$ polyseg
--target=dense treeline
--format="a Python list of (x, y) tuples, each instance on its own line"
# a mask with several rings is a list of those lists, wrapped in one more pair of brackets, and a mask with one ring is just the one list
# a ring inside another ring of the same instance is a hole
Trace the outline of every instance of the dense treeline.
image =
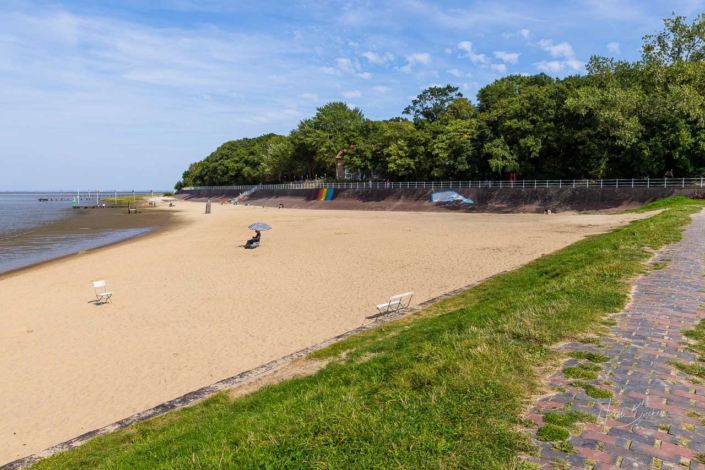
[(272, 134), (225, 143), (205, 159), (190, 166), (176, 186), (250, 184), (335, 175), (336, 156), (342, 156), (345, 166), (367, 179), (372, 174), (395, 181), (506, 178), (510, 172), (529, 179), (705, 176), (705, 15), (700, 15), (691, 25), (681, 16), (664, 20), (665, 28), (660, 34), (645, 36), (641, 60), (634, 63), (595, 56), (587, 64), (587, 74), (555, 79), (543, 74), (533, 76), (509, 75), (479, 90), (475, 106), (453, 86), (427, 88), (398, 117), (384, 121), (367, 120), (359, 109), (350, 109), (344, 102), (331, 102), (318, 109), (316, 115), (302, 121), (287, 137)]

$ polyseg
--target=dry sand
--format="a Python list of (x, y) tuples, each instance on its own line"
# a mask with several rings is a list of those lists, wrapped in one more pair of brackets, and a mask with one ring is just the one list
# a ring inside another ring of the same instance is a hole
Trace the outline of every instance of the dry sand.
[[(234, 375), (359, 326), (391, 295), (415, 290), (414, 304), (527, 262), (594, 233), (600, 233), (640, 215), (514, 215), (285, 210), (214, 205), (211, 215), (203, 215), (204, 204), (180, 203), (173, 210), (189, 224), (153, 236), (83, 254), (0, 278), (0, 465), (129, 416), (196, 389)], [(261, 248), (252, 251), (236, 247), (251, 235), (246, 226), (257, 221), (269, 222), (275, 229), (264, 234)], [(104, 278), (115, 295), (112, 304), (95, 306), (91, 281)]]

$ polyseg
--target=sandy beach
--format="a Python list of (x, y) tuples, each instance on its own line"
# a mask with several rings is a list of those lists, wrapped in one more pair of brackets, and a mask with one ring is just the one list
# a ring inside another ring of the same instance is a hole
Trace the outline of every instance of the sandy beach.
[[(214, 205), (211, 215), (204, 215), (204, 204), (180, 203), (172, 209), (182, 225), (148, 237), (73, 256), (0, 278), (0, 465), (25, 456), (326, 339), (370, 321), (366, 317), (375, 313), (374, 305), (395, 294), (415, 290), (415, 304), (533, 260), (591, 234), (599, 233), (644, 215), (516, 215), (302, 210)], [(274, 229), (263, 234), (262, 246), (254, 251), (237, 248), (251, 235), (246, 226), (257, 221), (269, 223)], [(114, 295), (112, 304), (95, 306), (91, 281), (105, 279)]]

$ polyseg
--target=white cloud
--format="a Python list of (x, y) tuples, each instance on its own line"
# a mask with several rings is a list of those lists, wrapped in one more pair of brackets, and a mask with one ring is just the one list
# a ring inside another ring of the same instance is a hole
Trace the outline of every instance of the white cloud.
[(616, 42), (611, 42), (607, 44), (607, 48), (610, 53), (615, 54), (619, 54), (621, 53), (620, 48), (620, 44)]
[(554, 45), (552, 40), (545, 39), (538, 42), (539, 47), (550, 53), (553, 58), (562, 58), (566, 60), (542, 61), (534, 64), (539, 70), (550, 73), (557, 73), (566, 70), (579, 71), (583, 69), (585, 64), (576, 58), (575, 53), (571, 45), (566, 42)]
[(584, 63), (580, 61), (572, 59), (574, 60), (560, 61), (544, 61), (534, 64), (539, 70), (550, 73), (557, 73), (562, 71), (566, 69), (570, 69), (574, 71), (579, 71), (584, 67)]
[(350, 59), (346, 58), (338, 58), (335, 60), (337, 68), (343, 72), (353, 74), (357, 72), (360, 68), (359, 63), (353, 63)]
[(472, 73), (468, 72), (463, 72), (457, 69), (450, 69), (452, 70), (447, 70), (447, 73), (459, 78), (466, 77), (472, 77)]
[(550, 73), (557, 73), (563, 70), (565, 66), (565, 63), (561, 61), (543, 61), (535, 64), (536, 68), (542, 71)]
[(466, 41), (462, 41), (456, 46), (461, 50), (466, 53), (460, 55), (461, 58), (469, 58), (473, 63), (484, 64), (489, 64), (489, 59), (483, 54), (478, 54), (474, 52), (472, 42)]
[(502, 37), (506, 39), (509, 39), (518, 36), (526, 40), (530, 39), (531, 34), (531, 30), (525, 28), (519, 30), (515, 32), (506, 32), (502, 33)]
[(377, 65), (383, 65), (388, 62), (394, 61), (394, 55), (389, 52), (382, 54), (370, 51), (366, 51), (361, 55), (366, 58), (370, 63)]
[(426, 64), (430, 63), (431, 59), (431, 55), (428, 53), (414, 53), (409, 56), (407, 56), (407, 60), (411, 63), (414, 64), (418, 63), (422, 64)]
[(372, 74), (368, 72), (360, 72), (361, 66), (357, 60), (353, 61), (351, 59), (339, 57), (335, 59), (336, 67), (323, 67), (322, 69), (325, 73), (335, 75), (347, 74), (356, 76), (365, 80), (371, 79)]
[(407, 61), (406, 65), (400, 68), (401, 71), (405, 73), (409, 73), (412, 71), (412, 67), (417, 64), (429, 64), (431, 61), (431, 57), (430, 53), (413, 53), (410, 55), (406, 56)]
[(520, 53), (513, 53), (502, 51), (494, 51), (494, 56), (499, 59), (506, 63), (517, 64)]
[(377, 93), (387, 93), (391, 90), (389, 87), (385, 86), (375, 86), (371, 88), (372, 90), (373, 91)]
[(585, 65), (585, 63), (576, 59), (566, 60), (565, 63), (569, 69), (570, 68), (573, 70), (578, 71), (582, 69)]
[(538, 44), (541, 48), (549, 52), (552, 57), (560, 58), (561, 57), (568, 59), (573, 59), (575, 55), (571, 45), (566, 42), (559, 43), (561, 44), (554, 45), (552, 40), (544, 40), (539, 40)]
[[(505, 64), (492, 64), (490, 59), (484, 54), (479, 54), (474, 51), (474, 48), (472, 43), (468, 41), (463, 41), (458, 44), (458, 48), (462, 51), (465, 51), (458, 57), (465, 58), (469, 58), (474, 63), (483, 68), (489, 68), (500, 73), (504, 74), (507, 72), (507, 68)], [(493, 54), (506, 62), (517, 63), (519, 55), (518, 53), (510, 53), (502, 51), (497, 51)]]
[(347, 91), (342, 93), (342, 95), (346, 98), (358, 98), (362, 96), (362, 94), (359, 90), (355, 90), (353, 91)]
[(313, 101), (318, 101), (318, 94), (312, 93), (305, 93), (301, 94), (301, 96), (302, 98)]

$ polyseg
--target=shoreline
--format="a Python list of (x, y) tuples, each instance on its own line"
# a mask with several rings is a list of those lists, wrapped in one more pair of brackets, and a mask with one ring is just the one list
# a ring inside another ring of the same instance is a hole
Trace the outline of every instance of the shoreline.
[[(148, 231), (132, 235), (116, 241), (107, 242), (96, 247), (85, 249), (79, 249), (71, 253), (61, 255), (6, 271), (0, 272), (0, 282), (26, 272), (59, 263), (78, 255), (98, 252), (105, 249), (145, 239), (182, 227), (187, 222), (178, 216), (179, 210), (166, 211), (158, 207), (148, 209), (137, 215), (117, 214), (115, 209), (101, 209), (89, 210), (84, 214), (85, 209), (61, 219), (27, 229), (13, 238), (20, 240), (25, 239), (30, 236), (48, 231), (61, 234), (81, 234), (79, 225), (88, 225), (84, 222), (98, 226), (97, 230), (113, 231), (135, 229), (148, 229)], [(114, 217), (123, 215), (132, 218), (118, 220)], [(89, 220), (81, 219), (86, 216)], [(70, 208), (66, 210), (73, 212)], [(12, 244), (17, 246), (22, 244)]]

